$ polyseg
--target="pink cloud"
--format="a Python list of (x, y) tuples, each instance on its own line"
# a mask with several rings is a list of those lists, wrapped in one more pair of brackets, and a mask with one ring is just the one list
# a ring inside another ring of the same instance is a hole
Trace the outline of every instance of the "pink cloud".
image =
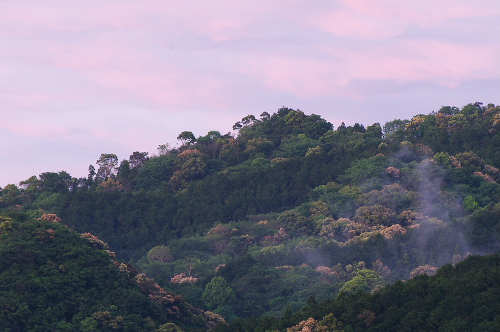
[(484, 66), (485, 63), (492, 63), (492, 56), (487, 47), (474, 49), (478, 54), (471, 53), (471, 47), (433, 41), (411, 41), (401, 43), (401, 48), (405, 50), (404, 55), (396, 48), (372, 48), (369, 54), (353, 54), (346, 61), (349, 77), (361, 79), (391, 79), (402, 81), (440, 79), (445, 78), (451, 83), (467, 78), (476, 78), (484, 76), (488, 70), (492, 69)]
[[(315, 113), (328, 112), (342, 100), (343, 116), (356, 117), (363, 101), (377, 98), (383, 110), (392, 111), (385, 105), (398, 104), (406, 98), (420, 104), (429, 97), (418, 95), (412, 87), (424, 84), (455, 106), (454, 99), (466, 94), (480, 101), (482, 94), (471, 90), (472, 82), (488, 82), (480, 91), (494, 100), (499, 95), (490, 82), (498, 82), (500, 45), (496, 41), (500, 3), (494, 0), (477, 2), (454, 0), (409, 2), (399, 1), (318, 1), (282, 0), (257, 3), (245, 1), (123, 1), (97, 1), (73, 2), (54, 0), (46, 2), (24, 1), (3, 1), (0, 15), (0, 128), (24, 137), (43, 139), (47, 142), (63, 141), (84, 146), (89, 142), (101, 149), (108, 145), (122, 149), (146, 149), (147, 144), (176, 143), (175, 136), (183, 130), (191, 130), (202, 136), (212, 129), (224, 131), (243, 116), (274, 110), (283, 105), (309, 109)], [(364, 114), (355, 122), (361, 122), (369, 117)]]
[(414, 2), (405, 2), (394, 0), (383, 0), (375, 2), (367, 0), (356, 1), (340, 0), (344, 7), (353, 15), (378, 19), (382, 22), (395, 21), (401, 24), (415, 24), (423, 26), (432, 26), (440, 22), (451, 19), (466, 17), (481, 17), (490, 16), (492, 12), (499, 9), (499, 5), (492, 2), (473, 3), (469, 1), (446, 0), (440, 1), (425, 0)]
[(366, 39), (383, 39), (400, 35), (410, 24), (425, 27), (437, 27), (445, 21), (458, 18), (489, 17), (500, 9), (500, 5), (492, 1), (477, 3), (466, 1), (457, 1), (453, 0), (437, 1), (427, 0), (411, 2), (405, 2), (394, 0), (371, 1), (369, 0), (355, 1), (341, 0), (340, 6), (308, 18), (310, 23), (335, 35)]

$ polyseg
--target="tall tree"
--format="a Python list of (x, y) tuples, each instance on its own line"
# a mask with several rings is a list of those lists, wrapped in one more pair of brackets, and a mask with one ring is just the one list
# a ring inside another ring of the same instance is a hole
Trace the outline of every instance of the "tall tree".
[(116, 175), (116, 170), (118, 163), (118, 158), (116, 154), (102, 153), (100, 157), (96, 162), (99, 168), (98, 167), (97, 176), (98, 180), (101, 180), (98, 182), (101, 182), (107, 179)]

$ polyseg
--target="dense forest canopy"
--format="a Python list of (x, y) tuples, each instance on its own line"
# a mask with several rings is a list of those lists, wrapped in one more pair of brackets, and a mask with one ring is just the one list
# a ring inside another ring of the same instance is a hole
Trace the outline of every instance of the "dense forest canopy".
[(152, 280), (128, 265), (115, 260), (115, 253), (108, 250), (108, 245), (90, 233), (79, 234), (61, 225), (58, 217), (53, 214), (45, 214), (37, 220), (21, 221), (3, 217), (0, 220), (0, 328), (5, 331), (139, 331), (179, 331), (180, 327), (202, 331), (222, 320), (216, 315), (194, 308), (177, 295), (166, 291)]
[[(46, 215), (57, 215), (63, 224), (80, 233), (90, 233), (109, 244), (116, 256), (154, 279), (164, 289), (181, 294), (191, 305), (223, 315), (228, 321), (238, 322), (265, 314), (286, 317), (315, 301), (327, 301), (321, 314), (310, 315), (318, 322), (332, 312), (329, 325), (342, 322), (356, 328), (351, 317), (328, 307), (331, 300), (357, 304), (358, 292), (377, 292), (399, 279), (406, 280), (422, 274), (433, 275), (443, 265), (460, 262), (469, 256), (498, 252), (500, 248), (500, 108), (492, 104), (472, 103), (461, 108), (446, 106), (438, 111), (380, 124), (335, 127), (319, 116), (284, 107), (272, 114), (249, 115), (233, 125), (234, 134), (211, 131), (197, 138), (190, 130), (179, 134), (180, 147), (174, 148), (162, 143), (155, 155), (137, 151), (121, 162), (114, 153), (102, 153), (85, 178), (74, 178), (65, 171), (44, 173), (0, 189), (0, 213), (6, 218), (26, 223)], [(300, 322), (288, 319), (272, 328), (282, 330)], [(365, 309), (380, 317), (375, 309)]]

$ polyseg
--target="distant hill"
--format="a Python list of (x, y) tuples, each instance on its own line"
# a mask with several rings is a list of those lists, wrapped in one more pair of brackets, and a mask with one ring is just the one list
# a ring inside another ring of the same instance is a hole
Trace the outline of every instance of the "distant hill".
[[(469, 256), (498, 253), (500, 246), (500, 106), (476, 102), (461, 107), (445, 106), (436, 111), (385, 123), (341, 125), (336, 128), (320, 116), (284, 107), (273, 113), (246, 116), (233, 125), (234, 134), (211, 131), (197, 138), (189, 130), (178, 134), (179, 148), (159, 144), (157, 155), (136, 151), (121, 162), (114, 153), (102, 153), (85, 178), (74, 178), (66, 172), (46, 172), (0, 189), (0, 213), (20, 223), (47, 215), (55, 215), (65, 225), (81, 233), (92, 233), (110, 245), (119, 260), (128, 262), (127, 273), (118, 276), (135, 280), (145, 273), (165, 290), (183, 296), (192, 306), (222, 315), (229, 321), (269, 316), (289, 318), (305, 306), (337, 298), (341, 294), (371, 293), (420, 273), (432, 275), (443, 265), (459, 262)], [(92, 314), (107, 310), (112, 317), (124, 315), (103, 306), (76, 318), (101, 321)], [(157, 326), (165, 320), (161, 312), (150, 317)], [(338, 321), (355, 326), (351, 319), (335, 314)], [(187, 328), (189, 324), (179, 318), (174, 324)], [(26, 288), (36, 295), (42, 288)], [(57, 240), (48, 234), (47, 243)], [(119, 273), (110, 265), (107, 269)]]

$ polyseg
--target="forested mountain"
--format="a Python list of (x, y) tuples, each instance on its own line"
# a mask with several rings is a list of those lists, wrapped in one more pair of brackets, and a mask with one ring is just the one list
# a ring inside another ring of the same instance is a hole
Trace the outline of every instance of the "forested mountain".
[[(366, 127), (360, 124), (335, 128), (320, 116), (282, 107), (275, 114), (248, 115), (233, 126), (236, 135), (213, 131), (197, 138), (189, 130), (179, 134), (180, 148), (159, 145), (157, 155), (136, 151), (120, 162), (115, 154), (103, 153), (85, 178), (75, 179), (65, 171), (44, 173), (0, 190), (0, 214), (16, 220), (34, 220), (45, 214), (56, 214), (63, 224), (81, 233), (89, 232), (108, 243), (117, 256), (153, 278), (163, 288), (181, 294), (192, 305), (221, 314), (229, 321), (239, 318), (288, 315), (315, 301), (334, 301), (337, 295), (359, 297), (358, 291), (374, 292), (399, 279), (406, 280), (420, 274), (433, 275), (441, 265), (458, 262), (469, 256), (498, 252), (500, 245), (500, 107), (475, 103), (460, 108), (443, 106), (438, 112), (416, 115), (410, 120), (396, 119), (382, 126), (378, 123)], [(344, 324), (356, 326), (333, 308), (331, 312)]]

